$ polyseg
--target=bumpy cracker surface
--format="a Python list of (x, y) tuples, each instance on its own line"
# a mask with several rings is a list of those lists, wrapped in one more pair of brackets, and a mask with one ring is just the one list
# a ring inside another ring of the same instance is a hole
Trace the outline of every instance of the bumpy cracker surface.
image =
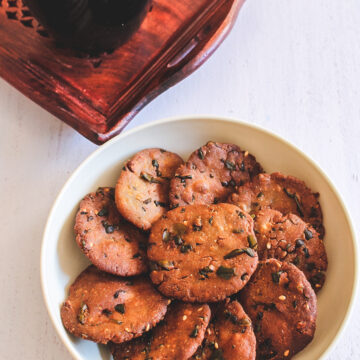
[(253, 221), (251, 217), (241, 212), (239, 208), (230, 204), (207, 205), (195, 205), (180, 207), (168, 212), (166, 216), (153, 225), (149, 239), (148, 254), (151, 270), (150, 278), (161, 292), (167, 296), (190, 302), (212, 302), (222, 300), (241, 289), (245, 285), (256, 268), (258, 259), (255, 249), (257, 245), (253, 230)]

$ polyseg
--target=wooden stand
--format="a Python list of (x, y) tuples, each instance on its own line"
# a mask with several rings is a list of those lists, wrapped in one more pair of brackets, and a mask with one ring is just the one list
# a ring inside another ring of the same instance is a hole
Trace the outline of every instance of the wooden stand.
[(241, 7), (245, 0), (155, 0), (151, 11), (136, 34), (124, 45), (112, 53), (93, 58), (59, 47), (40, 25), (32, 17), (29, 11), (20, 0), (0, 0), (0, 76), (14, 86), (25, 95), (74, 128), (93, 142), (100, 144), (119, 133), (141, 108), (158, 95), (193, 72), (211, 55), (229, 32)]

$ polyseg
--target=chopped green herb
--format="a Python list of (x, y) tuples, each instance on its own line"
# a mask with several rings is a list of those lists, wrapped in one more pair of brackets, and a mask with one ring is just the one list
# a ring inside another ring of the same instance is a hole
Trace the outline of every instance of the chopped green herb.
[(236, 210), (237, 213), (240, 218), (245, 218), (245, 217), (244, 213), (240, 212), (242, 211)]
[(160, 183), (160, 181), (156, 179), (149, 174), (148, 173), (144, 173), (142, 172), (140, 176), (142, 179), (148, 182), (153, 183)]
[(205, 277), (206, 278), (210, 277), (208, 275), (208, 274), (213, 272), (214, 271), (210, 269), (209, 266), (207, 266), (199, 270), (199, 274)]
[(295, 193), (293, 194), (292, 194), (285, 188), (283, 188), (284, 191), (288, 197), (294, 199), (295, 202), (297, 207), (297, 211), (298, 211), (301, 217), (304, 217), (304, 215), (301, 204), (300, 203), (299, 199)]
[(198, 156), (202, 161), (205, 157), (204, 154), (201, 148), (198, 150)]
[(152, 199), (150, 198), (147, 199), (143, 201), (144, 204), (148, 204), (151, 203)]
[(304, 233), (306, 240), (309, 240), (313, 238), (313, 234), (310, 230), (306, 229), (305, 228)]
[(180, 235), (175, 235), (174, 238), (174, 243), (178, 246), (182, 245), (183, 243), (183, 241)]
[(113, 312), (108, 309), (103, 309), (102, 311), (102, 315), (103, 314), (107, 316), (111, 315), (112, 313)]
[(188, 335), (192, 338), (196, 338), (198, 336), (199, 328), (198, 330), (199, 326), (197, 325), (196, 324), (190, 335)]
[(295, 243), (296, 248), (298, 248), (304, 246), (304, 241), (300, 239), (297, 239)]
[(259, 198), (263, 196), (264, 196), (263, 192), (259, 192), (257, 196), (257, 198)]
[(186, 245), (182, 245), (180, 249), (180, 252), (183, 253), (188, 253), (191, 249), (192, 251), (192, 245), (190, 244), (184, 244)]
[(243, 326), (250, 326), (251, 324), (250, 320), (244, 317), (245, 318), (240, 319), (234, 314), (227, 310), (225, 310), (224, 313), (225, 318), (231, 321), (234, 325)]
[(186, 225), (182, 223), (175, 223), (173, 227), (173, 230), (176, 235), (184, 235), (187, 229)]
[(297, 307), (297, 302), (295, 299), (292, 303), (292, 304), (295, 310)]
[(107, 216), (108, 214), (108, 209), (105, 207), (103, 207), (98, 213), (97, 215), (103, 217), (103, 216)]
[(225, 162), (224, 160), (225, 167), (228, 169), (232, 171), (236, 170), (236, 165), (234, 163), (227, 160)]
[(183, 176), (179, 175), (175, 175), (175, 178), (179, 178), (182, 182), (185, 182), (185, 180), (192, 179), (192, 175), (185, 175)]
[(106, 233), (109, 234), (113, 233), (115, 231), (115, 227), (114, 226), (109, 224), (105, 221), (102, 221), (102, 224), (105, 229)]
[(214, 348), (210, 358), (208, 359), (211, 360), (225, 360), (223, 356), (223, 354), (221, 350), (220, 349), (216, 349)]
[(310, 254), (307, 247), (305, 247), (304, 246), (303, 251), (305, 255), (305, 258), (309, 258), (310, 256)]
[(241, 280), (243, 280), (243, 281), (247, 278), (248, 274), (249, 273), (245, 273), (241, 275)]
[(152, 161), (152, 165), (156, 168), (160, 167), (159, 166), (159, 164), (157, 160), (155, 159), (153, 160)]
[(233, 232), (235, 234), (240, 234), (244, 232), (244, 230), (242, 229), (233, 229), (232, 233)]
[(132, 258), (135, 259), (140, 257), (141, 256), (140, 253), (135, 253), (137, 254), (134, 254)]
[(202, 230), (202, 226), (200, 225), (193, 224), (193, 231), (197, 232), (195, 231), (201, 231)]
[(210, 217), (208, 221), (211, 226), (213, 222), (213, 217), (214, 216)]
[(115, 307), (115, 311), (119, 312), (117, 313), (125, 314), (125, 305), (123, 304), (117, 304)]
[(166, 206), (166, 203), (155, 200), (154, 199), (154, 204), (158, 207), (159, 206), (165, 208), (166, 208), (167, 204)]
[(217, 276), (218, 276), (226, 280), (228, 280), (232, 277), (235, 276), (234, 268), (229, 268), (222, 266), (220, 266), (216, 272)]
[(252, 249), (256, 249), (258, 244), (257, 245), (257, 241), (256, 238), (252, 235), (248, 235), (247, 239), (248, 241), (249, 247)]
[(127, 292), (123, 290), (119, 290), (114, 293), (114, 298), (117, 299), (120, 293), (124, 293)]
[(224, 256), (224, 259), (230, 259), (238, 256), (244, 253), (251, 257), (255, 257), (256, 256), (256, 252), (253, 249), (249, 248), (243, 248), (241, 249), (235, 249), (233, 250), (229, 253)]
[(284, 272), (282, 271), (277, 271), (279, 272), (272, 273), (272, 279), (274, 283), (279, 284), (280, 279), (281, 275)]

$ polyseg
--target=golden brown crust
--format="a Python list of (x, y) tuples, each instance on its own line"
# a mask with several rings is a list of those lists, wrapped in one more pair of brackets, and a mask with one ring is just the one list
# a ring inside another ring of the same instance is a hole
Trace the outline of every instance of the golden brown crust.
[(273, 258), (292, 263), (302, 270), (316, 292), (320, 290), (325, 281), (325, 272), (327, 269), (327, 257), (325, 247), (323, 242), (314, 228), (307, 224), (294, 214), (288, 214), (283, 216), (280, 212), (270, 209), (265, 209), (258, 212), (255, 219), (255, 224), (254, 228), (258, 242), (258, 254), (260, 260), (265, 260), (269, 258)]
[(188, 360), (194, 353), (203, 340), (206, 329), (210, 319), (210, 309), (208, 305), (204, 304), (196, 304), (174, 303), (170, 307), (163, 321), (151, 331), (138, 338), (126, 343), (109, 346), (115, 360), (126, 360), (124, 359), (139, 360), (154, 359), (161, 360)]
[(76, 241), (79, 247), (95, 266), (102, 270), (116, 275), (125, 276), (131, 276), (143, 273), (147, 270), (146, 248), (147, 240), (144, 234), (133, 225), (127, 222), (121, 217), (116, 208), (114, 200), (114, 188), (100, 188), (94, 193), (89, 194), (81, 201), (79, 210), (76, 216), (75, 227)]
[(291, 264), (273, 259), (260, 262), (257, 270), (247, 285), (240, 293), (240, 300), (246, 312), (253, 322), (257, 343), (257, 358), (277, 360), (289, 359), (304, 348), (313, 338), (315, 333), (317, 312), (316, 296), (305, 276), (298, 268)]
[(229, 195), (235, 190), (236, 186), (242, 185), (248, 181), (254, 176), (263, 171), (261, 165), (257, 163), (255, 157), (247, 152), (242, 151), (237, 145), (214, 142), (211, 141), (191, 154), (187, 162), (176, 170), (176, 176), (171, 180), (170, 191), (170, 201), (172, 208), (192, 204), (211, 204), (225, 201)]
[(229, 303), (220, 305), (214, 317), (214, 319), (209, 326), (205, 334), (205, 338), (202, 344), (192, 358), (192, 360), (208, 360), (212, 359), (233, 360), (255, 360), (256, 354), (256, 339), (253, 330), (251, 321), (244, 311), (240, 303), (235, 300)]
[(70, 288), (68, 297), (61, 308), (61, 318), (66, 329), (75, 336), (105, 344), (110, 341), (115, 342), (123, 342), (139, 336), (157, 324), (164, 316), (167, 310), (168, 300), (156, 291), (147, 277), (122, 278), (102, 272), (92, 265), (80, 274)]
[(168, 196), (170, 179), (174, 176), (176, 170), (184, 161), (176, 154), (157, 148), (143, 150), (134, 155), (124, 166), (116, 185), (115, 196), (117, 208), (124, 218), (131, 222), (141, 229), (146, 230), (150, 229), (153, 223), (157, 221), (167, 210), (169, 201)]
[(262, 209), (269, 208), (279, 211), (284, 214), (292, 213), (297, 215), (306, 222), (311, 224), (320, 235), (320, 238), (323, 238), (325, 231), (322, 222), (322, 213), (320, 205), (318, 201), (319, 194), (311, 191), (304, 182), (292, 176), (286, 176), (278, 172), (271, 174), (258, 174), (252, 181), (238, 188), (237, 192), (230, 195), (228, 201), (238, 206), (244, 211), (254, 214)]
[(148, 254), (151, 271), (151, 279), (161, 292), (167, 296), (190, 302), (212, 302), (222, 300), (241, 289), (247, 282), (257, 266), (256, 240), (253, 230), (253, 221), (251, 217), (241, 212), (239, 208), (230, 204), (219, 204), (215, 205), (192, 205), (184, 207), (180, 207), (168, 212), (166, 216), (153, 225), (149, 239)]

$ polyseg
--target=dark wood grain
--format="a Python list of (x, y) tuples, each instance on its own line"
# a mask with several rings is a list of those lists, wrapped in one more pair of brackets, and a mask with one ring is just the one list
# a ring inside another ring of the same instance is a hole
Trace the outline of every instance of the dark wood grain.
[(102, 143), (119, 133), (141, 108), (162, 92), (187, 76), (197, 68), (211, 55), (227, 34), (235, 20), (244, 0), (154, 0), (153, 8), (137, 32), (127, 43), (110, 54), (105, 54), (96, 58), (90, 58), (58, 46), (39, 25), (19, 0), (0, 0), (0, 75), (24, 94), (56, 116), (70, 125), (93, 142)]

